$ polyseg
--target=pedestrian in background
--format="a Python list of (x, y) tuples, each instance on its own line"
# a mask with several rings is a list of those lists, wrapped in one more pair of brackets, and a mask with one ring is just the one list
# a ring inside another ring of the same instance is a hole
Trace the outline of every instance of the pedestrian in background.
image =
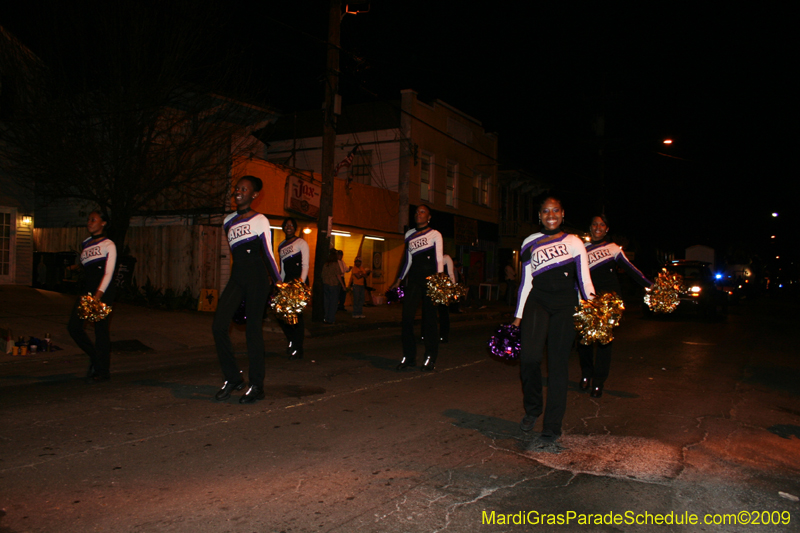
[[(351, 271), (351, 267), (347, 267), (343, 259), (343, 250), (337, 250), (336, 252), (342, 286), (346, 288), (345, 279), (345, 274)], [(338, 306), (338, 310), (342, 311), (346, 310), (345, 306), (346, 296), (346, 289), (341, 291), (339, 295)]]
[(331, 248), (326, 262), (323, 267), (322, 275), (323, 281), (323, 292), (324, 324), (333, 324), (335, 321), (335, 316), (340, 297), (340, 293), (344, 291), (345, 287), (338, 259), (337, 251)]
[(350, 282), (353, 290), (352, 294), (353, 300), (353, 318), (359, 319), (366, 318), (363, 314), (363, 307), (366, 290), (366, 278), (372, 272), (369, 269), (365, 270), (362, 267), (362, 261), (360, 257), (356, 257), (355, 264), (352, 268)]
[(509, 259), (504, 269), (504, 276), (507, 288), (506, 289), (506, 301), (507, 305), (511, 306), (515, 304), (518, 288), (517, 276), (513, 264), (513, 260)]

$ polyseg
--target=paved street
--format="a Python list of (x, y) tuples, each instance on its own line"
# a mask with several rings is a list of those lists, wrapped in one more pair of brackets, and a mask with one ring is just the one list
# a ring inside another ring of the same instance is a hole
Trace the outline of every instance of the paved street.
[[(286, 361), (282, 336), (267, 329), (267, 399), (252, 406), (212, 400), (222, 380), (210, 340), (208, 315), (133, 310), (126, 322), (122, 305), (112, 327), (117, 341), (135, 339), (153, 350), (116, 352), (112, 357), (112, 382), (86, 386), (79, 378), (87, 364), (57, 328), (62, 296), (39, 293), (55, 302), (37, 312), (2, 310), (2, 320), (19, 325), (26, 320), (49, 320), (65, 351), (23, 359), (6, 357), (0, 365), (0, 503), (0, 532), (208, 532), (663, 531), (800, 531), (800, 366), (794, 336), (798, 324), (796, 308), (784, 302), (763, 300), (732, 308), (726, 317), (712, 322), (687, 315), (647, 320), (631, 308), (618, 331), (611, 373), (603, 397), (595, 400), (577, 389), (580, 371), (574, 351), (564, 437), (554, 445), (538, 440), (541, 420), (530, 436), (518, 431), (522, 408), (517, 365), (490, 360), (484, 346), (489, 335), (508, 310), (494, 307), (455, 322), (450, 344), (442, 345), (436, 373), (393, 372), (400, 353), (399, 327), (386, 327), (392, 316), (354, 330), (344, 325), (309, 338), (304, 361)], [(779, 525), (636, 525), (644, 513), (670, 515), (675, 522), (688, 514), (735, 514), (768, 511), (756, 518), (779, 521)], [(547, 513), (570, 517), (570, 525), (514, 525), (520, 511), (529, 522)], [(617, 525), (580, 525), (578, 515), (602, 518), (611, 512), (621, 516)]]

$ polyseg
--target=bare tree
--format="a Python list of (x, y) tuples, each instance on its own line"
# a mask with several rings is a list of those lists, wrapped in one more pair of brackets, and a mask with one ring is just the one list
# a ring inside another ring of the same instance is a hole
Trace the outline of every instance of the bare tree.
[(112, 238), (121, 250), (132, 216), (157, 212), (222, 211), (229, 202), (229, 173), (233, 158), (251, 152), (256, 141), (249, 132), (264, 125), (272, 114), (237, 94), (250, 81), (245, 70), (224, 49), (219, 22), (224, 19), (215, 2), (144, 1), (140, 2), (90, 2), (81, 11), (66, 3), (55, 16), (50, 36), (41, 46), (41, 62), (29, 62), (25, 76), (34, 87), (35, 97), (22, 98), (0, 130), (0, 161), (8, 175), (35, 189), (38, 198), (56, 200), (74, 198), (92, 202), (113, 218)]

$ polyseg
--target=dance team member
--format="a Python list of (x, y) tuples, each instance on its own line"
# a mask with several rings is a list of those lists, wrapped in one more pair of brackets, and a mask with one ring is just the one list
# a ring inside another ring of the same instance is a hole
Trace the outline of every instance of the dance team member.
[(233, 198), (238, 210), (224, 218), (223, 227), (227, 234), (233, 260), (230, 278), (219, 299), (212, 328), (218, 356), (225, 381), (221, 389), (216, 393), (215, 398), (220, 401), (228, 399), (233, 390), (241, 390), (245, 385), (236, 362), (229, 332), (232, 318), (244, 299), (247, 319), (246, 336), (248, 354), (250, 387), (238, 402), (248, 405), (264, 398), (265, 361), (262, 322), (270, 287), (270, 278), (277, 283), (281, 278), (272, 252), (270, 224), (265, 216), (252, 210), (251, 204), (262, 188), (262, 181), (257, 177), (243, 176), (234, 189)]
[[(621, 248), (608, 237), (609, 225), (605, 215), (599, 215), (592, 218), (590, 229), (591, 242), (586, 244), (590, 271), (593, 285), (598, 296), (607, 293), (614, 292), (621, 297), (621, 288), (616, 271), (617, 266), (621, 266), (636, 283), (646, 288), (652, 284), (627, 258)], [(578, 349), (582, 371), (581, 390), (591, 389), (590, 397), (601, 397), (605, 381), (608, 377), (612, 352), (613, 341), (605, 345), (598, 343), (596, 357), (594, 353), (594, 345), (588, 345), (579, 344)]]
[[(304, 283), (308, 284), (309, 256), (309, 246), (304, 239), (296, 235), (297, 223), (294, 217), (284, 219), (282, 227), (286, 237), (284, 241), (279, 245), (278, 252), (281, 264), (281, 279), (285, 282), (300, 280)], [(299, 313), (297, 324), (291, 325), (279, 320), (283, 331), (288, 341), (287, 353), (290, 360), (302, 359), (304, 354), (304, 338), (305, 334), (304, 319), (304, 313)]]
[(560, 200), (549, 196), (540, 204), (539, 213), (541, 230), (524, 239), (521, 248), (521, 281), (513, 325), (520, 326), (520, 367), (525, 415), (520, 425), (523, 431), (531, 431), (543, 410), (541, 365), (546, 341), (548, 357), (548, 387), (546, 408), (544, 412), (542, 439), (555, 441), (561, 434), (567, 399), (568, 369), (569, 354), (575, 335), (573, 316), (580, 297), (587, 299), (593, 298), (594, 292), (588, 267), (588, 257), (582, 241), (574, 235), (566, 233), (560, 228), (565, 214)]
[(423, 204), (415, 210), (415, 228), (408, 231), (405, 236), (406, 250), (405, 256), (400, 268), (398, 279), (394, 282), (390, 289), (398, 287), (401, 281), (405, 279), (402, 313), (402, 334), (403, 356), (396, 370), (400, 371), (408, 367), (416, 366), (416, 347), (413, 324), (416, 312), (421, 300), (422, 306), (422, 334), (425, 344), (425, 361), (420, 370), (427, 372), (433, 371), (437, 359), (439, 342), (436, 305), (427, 296), (427, 277), (443, 271), (443, 241), (440, 233), (429, 227), (431, 218), (430, 209)]
[[(91, 293), (94, 299), (109, 305), (113, 302), (116, 291), (116, 285), (113, 281), (117, 258), (116, 245), (104, 235), (108, 224), (108, 217), (95, 210), (88, 215), (87, 228), (90, 236), (82, 242), (80, 260), (84, 270), (84, 280), (82, 286), (82, 294)], [(94, 323), (95, 338), (96, 344), (92, 343), (85, 330), (85, 321), (78, 317), (80, 298), (78, 298), (70, 316), (67, 329), (71, 337), (76, 343), (91, 359), (86, 378), (87, 383), (94, 383), (110, 379), (110, 315)]]

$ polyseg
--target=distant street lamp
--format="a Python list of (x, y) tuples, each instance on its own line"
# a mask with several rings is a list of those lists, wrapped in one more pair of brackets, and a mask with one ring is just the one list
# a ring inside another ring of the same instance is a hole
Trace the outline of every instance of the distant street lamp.
[(673, 143), (672, 139), (665, 139), (661, 142), (666, 145), (671, 145)]

